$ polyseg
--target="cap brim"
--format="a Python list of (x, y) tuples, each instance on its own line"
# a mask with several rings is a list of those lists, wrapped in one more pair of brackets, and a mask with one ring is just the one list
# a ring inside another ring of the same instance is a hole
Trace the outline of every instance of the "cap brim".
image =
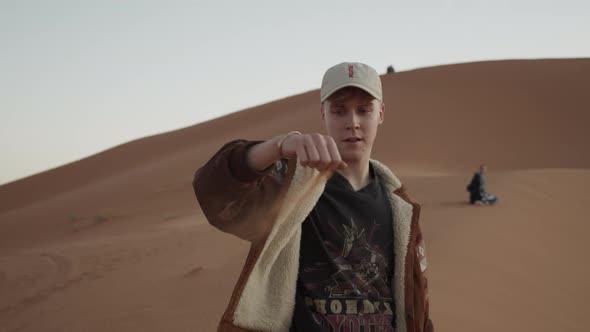
[(365, 91), (377, 99), (380, 100), (383, 98), (377, 94), (377, 93), (366, 87), (356, 83), (346, 83), (341, 85), (337, 86), (327, 93), (326, 94), (325, 96), (321, 98), (321, 102), (323, 102), (327, 99), (333, 94), (337, 91), (345, 87), (350, 87), (350, 86), (359, 88)]

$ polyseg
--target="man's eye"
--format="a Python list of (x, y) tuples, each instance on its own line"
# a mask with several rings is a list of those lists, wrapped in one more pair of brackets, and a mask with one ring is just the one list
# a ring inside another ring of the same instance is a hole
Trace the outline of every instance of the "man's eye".
[(359, 109), (359, 112), (364, 113), (366, 113), (370, 111), (367, 109)]

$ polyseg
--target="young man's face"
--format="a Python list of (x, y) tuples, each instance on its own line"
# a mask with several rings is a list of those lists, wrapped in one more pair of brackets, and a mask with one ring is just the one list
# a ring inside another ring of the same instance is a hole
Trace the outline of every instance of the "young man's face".
[(328, 134), (335, 140), (342, 158), (346, 162), (358, 162), (370, 158), (372, 148), (377, 132), (377, 128), (384, 120), (384, 107), (383, 103), (362, 90), (354, 87), (347, 87), (338, 91), (324, 102), (321, 109), (325, 128)]

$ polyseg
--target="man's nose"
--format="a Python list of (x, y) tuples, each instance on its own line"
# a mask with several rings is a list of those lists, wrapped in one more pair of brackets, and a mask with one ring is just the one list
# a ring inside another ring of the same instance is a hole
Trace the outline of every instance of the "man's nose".
[(351, 112), (348, 113), (351, 114), (347, 120), (346, 129), (359, 129), (360, 127), (359, 119), (354, 110)]

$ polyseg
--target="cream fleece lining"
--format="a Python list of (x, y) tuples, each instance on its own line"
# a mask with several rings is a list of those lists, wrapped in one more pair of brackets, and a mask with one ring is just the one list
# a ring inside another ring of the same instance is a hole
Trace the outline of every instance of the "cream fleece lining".
[[(299, 255), (301, 232), (301, 225), (316, 204), (324, 190), (329, 174), (303, 167), (298, 162), (291, 183), (272, 229), (245, 285), (234, 314), (234, 324), (243, 328), (264, 331), (288, 331), (291, 323), (295, 302), (296, 285), (299, 266)], [(407, 253), (412, 213), (412, 206), (392, 192), (401, 187), (401, 183), (386, 166), (375, 160), (371, 160), (375, 170), (382, 177), (388, 191), (395, 222), (393, 224), (395, 251), (394, 277), (392, 282), (396, 301), (397, 331), (405, 332), (404, 295), (405, 258)]]

